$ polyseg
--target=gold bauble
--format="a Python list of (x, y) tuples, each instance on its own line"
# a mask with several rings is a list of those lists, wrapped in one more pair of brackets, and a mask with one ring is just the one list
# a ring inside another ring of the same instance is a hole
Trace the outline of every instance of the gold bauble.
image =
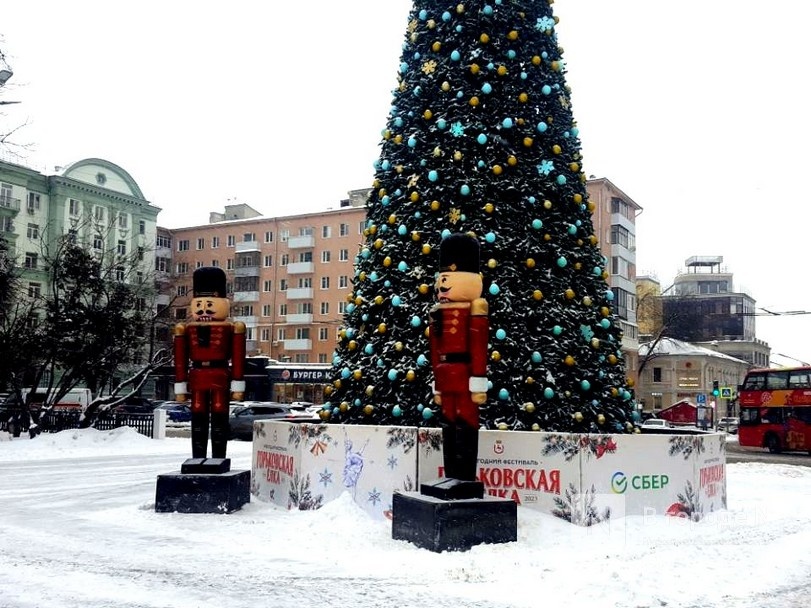
[(581, 194), (577, 193), (573, 195), (573, 199), (574, 203), (580, 204), (582, 202), (583, 198)]
[(423, 118), (427, 120), (430, 120), (432, 117), (432, 112), (430, 109), (426, 109), (423, 114)]
[(501, 360), (501, 356), (499, 352), (494, 350), (491, 354), (491, 360), (495, 361), (497, 362)]
[(359, 296), (357, 296), (354, 301), (355, 305), (358, 306), (362, 305), (363, 303), (363, 298)]
[(396, 214), (390, 214), (387, 221), (390, 225), (393, 224), (397, 222), (397, 218)]
[(370, 234), (374, 235), (377, 231), (377, 225), (374, 224), (368, 228)]
[(434, 201), (431, 202), (430, 207), (432, 211), (436, 211), (439, 210), (441, 205), (440, 205), (439, 201), (434, 200)]
[(339, 337), (342, 339), (346, 338), (346, 329), (343, 328), (339, 330)]
[(324, 392), (325, 396), (327, 396), (331, 395), (333, 391), (333, 387), (331, 386), (327, 386), (324, 388)]
[(460, 161), (463, 157), (462, 152), (457, 150), (455, 151), (454, 152), (453, 157), (455, 161)]
[[(578, 271), (582, 270), (582, 263), (577, 261), (574, 265), (574, 269)], [(577, 244), (578, 246), (582, 246), (582, 240), (578, 239)]]
[(592, 338), (590, 342), (590, 345), (595, 349), (599, 349), (601, 344), (599, 339), (597, 338)]
[(506, 66), (502, 65), (499, 65), (497, 69), (497, 73), (499, 76), (503, 76), (507, 74), (507, 70)]
[(573, 414), (573, 418), (578, 422), (582, 422), (583, 418), (583, 414), (582, 413), (578, 411)]
[(485, 33), (482, 33), (479, 39), (482, 44), (487, 44), (489, 41), (489, 35)]
[(415, 231), (412, 231), (411, 235), (412, 241), (417, 242), (421, 240), (421, 236), (419, 232)]
[(547, 233), (545, 233), (543, 238), (544, 238), (545, 241), (551, 241), (552, 239), (551, 235)]
[(428, 285), (424, 283), (419, 285), (418, 289), (419, 293), (423, 295), (427, 295), (429, 293), (430, 289), (429, 285)]
[(403, 139), (401, 134), (397, 134), (394, 138), (394, 142), (397, 144), (401, 144)]
[(410, 369), (406, 372), (406, 374), (405, 379), (410, 382), (412, 381), (416, 378), (416, 374), (414, 370)]
[(485, 212), (489, 214), (491, 214), (494, 210), (494, 205), (491, 203), (487, 203), (484, 207)]
[(384, 299), (382, 295), (377, 295), (374, 299), (374, 303), (377, 305), (381, 305), (383, 303)]
[(427, 24), (427, 26), (429, 30), (435, 29), (436, 25), (436, 21), (434, 19), (430, 19), (426, 22)]
[(350, 340), (348, 344), (348, 349), (351, 351), (356, 349), (357, 347), (357, 342), (354, 340)]
[(631, 378), (627, 378), (626, 381), (628, 387), (634, 387), (635, 383), (635, 379)]
[(374, 412), (374, 408), (371, 404), (367, 404), (364, 408), (364, 410), (363, 410), (365, 415), (370, 415)]
[(439, 51), (441, 48), (441, 42), (437, 41), (435, 41), (434, 43), (433, 41), (432, 48), (431, 46), (433, 52), (439, 52)]
[(388, 256), (386, 256), (383, 261), (383, 265), (384, 267), (388, 267), (391, 266), (392, 263), (392, 259)]
[(562, 148), (558, 145), (556, 144), (552, 146), (552, 152), (557, 155), (558, 155), (562, 152)]
[(330, 410), (327, 410), (323, 409), (319, 411), (319, 415), (322, 420), (328, 420), (331, 415), (331, 414)]
[(492, 258), (488, 259), (487, 264), (488, 268), (492, 269), (496, 268), (498, 264), (496, 260)]
[(587, 306), (591, 306), (593, 302), (590, 296), (584, 296), (584, 297), (582, 300), (583, 305)]
[(605, 317), (608, 317), (610, 313), (610, 309), (607, 307), (604, 306), (600, 308), (600, 310), (601, 314)]
[(441, 86), (442, 91), (447, 92), (450, 90), (450, 86), (449, 82), (445, 81), (444, 81)]
[(464, 13), (465, 9), (464, 4), (460, 3), (456, 5), (456, 11), (459, 15), (460, 14)]
[(531, 60), (532, 64), (536, 66), (540, 65), (541, 61), (541, 57), (537, 55), (534, 55)]
[(596, 235), (590, 235), (589, 237), (589, 241), (592, 246), (596, 246), (598, 242)]
[(333, 386), (338, 389), (340, 389), (342, 385), (341, 379), (335, 379), (337, 380), (333, 381)]
[(545, 200), (543, 204), (544, 208), (548, 210), (552, 208), (552, 202), (548, 200)]
[(523, 140), (523, 145), (526, 147), (530, 147), (532, 146), (534, 142), (533, 138), (529, 137), (525, 137)]
[(373, 243), (375, 249), (379, 249), (383, 246), (384, 242), (382, 239), (379, 238), (374, 241), (374, 245)]
[(532, 427), (531, 427), (533, 431), (540, 431), (540, 427), (537, 423), (533, 423)]
[(383, 133), (383, 138), (387, 140), (390, 139), (391, 135), (391, 131), (388, 129), (386, 129)]
[(529, 268), (534, 268), (536, 264), (535, 260), (532, 258), (528, 258), (525, 263), (528, 269)]
[(541, 291), (539, 290), (534, 290), (533, 295), (533, 299), (537, 300), (535, 301), (540, 301), (543, 297), (543, 295)]
[(426, 255), (430, 253), (432, 249), (430, 245), (426, 243), (422, 245), (421, 250), (422, 254)]
[(513, 166), (515, 166), (517, 163), (518, 162), (516, 157), (512, 155), (510, 155), (507, 160), (508, 165)]
[(493, 174), (498, 175), (499, 175), (503, 172), (503, 168), (499, 165), (497, 164), (493, 166), (492, 170)]
[(599, 414), (597, 417), (597, 422), (599, 425), (603, 425), (605, 422), (605, 417), (603, 414)]
[(367, 385), (366, 389), (365, 390), (365, 394), (368, 396), (372, 396), (374, 392), (374, 386), (372, 385)]
[(498, 424), (498, 430), (500, 430), (505, 431), (509, 429), (509, 426), (504, 422), (502, 422)]
[(610, 392), (613, 397), (617, 397), (619, 393), (618, 389), (616, 387), (612, 387)]
[(410, 194), (410, 201), (414, 203), (418, 202), (420, 198), (420, 196), (418, 192), (414, 191)]
[(430, 335), (430, 325), (427, 325), (424, 331), (424, 335), (427, 339)]
[(470, 98), (469, 103), (471, 106), (475, 107), (479, 105), (479, 100), (477, 96), (474, 96)]
[(396, 351), (400, 352), (403, 348), (403, 346), (402, 342), (398, 341), (394, 343), (394, 346)]
[(553, 71), (559, 71), (560, 67), (559, 61), (555, 60), (550, 64)]
[(342, 401), (339, 406), (339, 408), (342, 412), (346, 412), (348, 410), (349, 406), (348, 402), (344, 401)]
[(478, 74), (480, 70), (480, 68), (478, 64), (473, 63), (470, 67), (470, 72), (473, 74)]
[(566, 298), (570, 300), (575, 298), (575, 291), (570, 288), (569, 288), (565, 290), (564, 294)]
[(595, 209), (595, 204), (591, 201), (590, 200), (587, 204), (587, 207), (590, 212), (593, 212)]
[(528, 101), (528, 97), (527, 93), (523, 92), (521, 94), (520, 92), (518, 99), (520, 103), (525, 103)]
[(356, 380), (360, 380), (362, 377), (362, 371), (359, 369), (353, 371), (353, 378)]
[(525, 383), (531, 385), (535, 383), (535, 381), (534, 377), (530, 376), (529, 376), (525, 379)]
[(524, 408), (526, 412), (531, 413), (535, 412), (535, 404), (531, 402), (528, 402), (524, 404)]
[(574, 366), (575, 364), (575, 360), (571, 355), (567, 355), (564, 360), (564, 363), (568, 366)]
[(569, 164), (569, 167), (571, 171), (576, 172), (579, 170), (579, 164), (575, 162), (573, 162)]
[(614, 354), (610, 354), (607, 358), (608, 362), (613, 365), (617, 363), (618, 359), (617, 358)]
[(387, 332), (387, 327), (385, 323), (380, 323), (378, 326), (377, 331), (382, 334)]

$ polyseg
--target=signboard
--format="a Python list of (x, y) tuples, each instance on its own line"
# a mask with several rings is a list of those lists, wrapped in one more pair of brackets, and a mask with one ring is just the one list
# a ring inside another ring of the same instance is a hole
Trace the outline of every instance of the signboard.
[(705, 404), (706, 402), (706, 395), (704, 394), (700, 394), (696, 395), (696, 403), (699, 404)]
[(730, 387), (721, 387), (720, 390), (720, 394), (721, 398), (730, 399), (732, 398), (732, 388)]
[(325, 366), (321, 369), (315, 368), (298, 368), (294, 366), (288, 366), (281, 368), (274, 368), (268, 367), (267, 369), (270, 380), (276, 382), (299, 383), (329, 383), (331, 380), (331, 366)]

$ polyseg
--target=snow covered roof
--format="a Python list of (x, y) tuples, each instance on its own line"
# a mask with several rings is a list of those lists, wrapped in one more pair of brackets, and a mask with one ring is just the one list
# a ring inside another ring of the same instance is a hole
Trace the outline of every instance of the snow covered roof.
[[(733, 362), (739, 362), (747, 364), (747, 362), (715, 350), (667, 337), (662, 337), (653, 347), (652, 354), (663, 356), (695, 356), (714, 357)], [(640, 344), (638, 351), (639, 357), (648, 356), (652, 342)]]

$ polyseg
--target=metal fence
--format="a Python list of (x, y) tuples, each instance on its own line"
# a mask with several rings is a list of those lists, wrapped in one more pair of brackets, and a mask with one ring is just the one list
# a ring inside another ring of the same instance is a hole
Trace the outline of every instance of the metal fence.
[[(133, 428), (140, 434), (150, 437), (154, 437), (154, 413), (143, 414), (121, 413), (113, 412), (97, 418), (92, 427), (103, 431), (126, 426)], [(39, 426), (39, 432), (54, 433), (65, 430), (79, 428), (80, 412), (65, 410), (53, 410), (48, 412), (43, 416)], [(11, 420), (6, 421), (0, 421), (0, 430), (11, 432)], [(28, 432), (27, 426), (22, 426), (21, 432)]]

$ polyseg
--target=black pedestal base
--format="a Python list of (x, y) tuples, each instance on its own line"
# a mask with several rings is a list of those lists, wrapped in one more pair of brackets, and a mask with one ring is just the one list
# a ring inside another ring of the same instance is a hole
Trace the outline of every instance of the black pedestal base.
[(511, 500), (488, 496), (482, 499), (456, 500), (443, 500), (413, 492), (394, 492), (393, 504), (392, 539), (405, 540), (418, 546), (435, 552), (450, 551), (465, 551), (478, 544), (493, 544), (517, 541), (517, 504)]
[(181, 466), (181, 474), (193, 474), (197, 473), (220, 474), (230, 472), (230, 458), (190, 458), (185, 460)]
[(200, 473), (174, 473), (159, 475), (157, 480), (155, 512), (203, 513), (229, 513), (239, 510), (242, 506), (250, 501), (250, 481), (251, 473), (248, 469), (240, 471), (230, 471), (222, 474)]

